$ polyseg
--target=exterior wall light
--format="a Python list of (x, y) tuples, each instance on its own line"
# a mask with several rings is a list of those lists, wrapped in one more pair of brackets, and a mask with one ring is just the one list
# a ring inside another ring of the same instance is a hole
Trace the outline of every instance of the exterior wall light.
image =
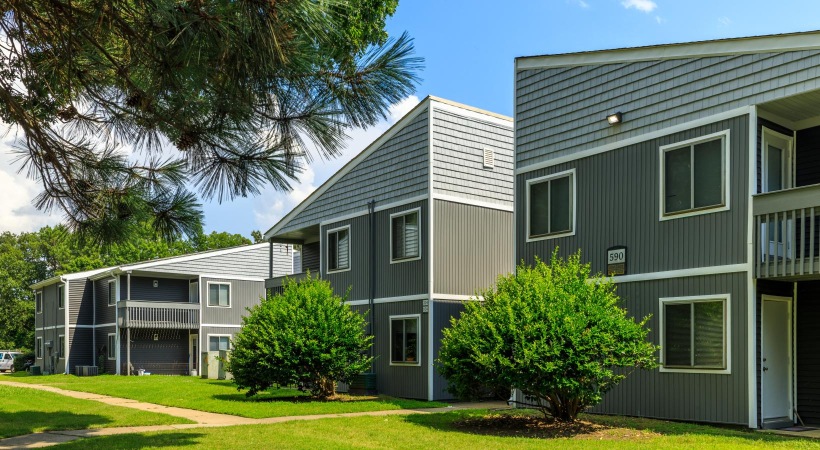
[(607, 121), (609, 125), (616, 125), (622, 123), (623, 120), (623, 116), (621, 112), (617, 112), (615, 113), (607, 116)]

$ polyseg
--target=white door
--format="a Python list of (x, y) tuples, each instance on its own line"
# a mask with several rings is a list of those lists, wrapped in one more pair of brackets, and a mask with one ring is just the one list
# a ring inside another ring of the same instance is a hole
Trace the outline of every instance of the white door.
[(189, 373), (194, 376), (198, 375), (198, 336), (197, 334), (191, 334), (189, 340)]
[(787, 418), (792, 420), (792, 370), (791, 317), (792, 299), (784, 297), (763, 296), (762, 300), (761, 361), (761, 392), (762, 420), (766, 420)]
[[(793, 137), (762, 127), (761, 154), (762, 167), (761, 174), (761, 191), (765, 193), (794, 188), (793, 175), (794, 168), (793, 147)], [(792, 254), (790, 246), (783, 238), (784, 234), (788, 234), (793, 228), (793, 219), (782, 219), (779, 226), (771, 224), (767, 231), (764, 223), (761, 236), (769, 236), (762, 244), (770, 247), (763, 253), (772, 256), (790, 258)]]

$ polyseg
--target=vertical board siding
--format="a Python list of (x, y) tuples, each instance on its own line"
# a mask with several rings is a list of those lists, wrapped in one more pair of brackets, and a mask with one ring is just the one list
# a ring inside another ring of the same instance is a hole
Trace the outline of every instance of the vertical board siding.
[[(145, 269), (154, 272), (189, 274), (217, 274), (226, 276), (230, 275), (263, 279), (268, 277), (269, 265), (269, 246), (259, 246), (242, 251), (222, 255), (207, 257), (195, 260), (172, 263), (152, 267)], [(274, 257), (282, 258), (282, 264), (286, 264), (290, 257), (284, 253), (274, 252)]]
[[(201, 278), (200, 293), (202, 313), (201, 323), (206, 324), (241, 324), (242, 317), (248, 314), (247, 309), (260, 303), (262, 298), (265, 294), (264, 282), (232, 280), (228, 278)], [(227, 282), (231, 283), (230, 294), (230, 307), (208, 307), (208, 281), (215, 282)]]
[[(375, 223), (375, 298), (384, 298), (428, 293), (429, 288), (428, 281), (428, 268), (429, 210), (427, 201), (421, 201), (376, 212)], [(366, 215), (321, 226), (321, 235), (323, 252), (322, 259), (322, 268), (323, 278), (329, 280), (338, 295), (343, 295), (351, 288), (349, 300), (360, 300), (369, 299), (370, 291), (371, 254), (370, 217)], [(421, 241), (421, 259), (391, 264), (390, 257), (390, 214), (411, 210), (420, 207)], [(327, 273), (327, 230), (350, 225), (350, 270), (336, 273)]]
[[(131, 329), (131, 342), (130, 357), (133, 375), (140, 369), (153, 374), (180, 375), (188, 373), (189, 337), (189, 331), (176, 329)], [(121, 351), (122, 374), (127, 373), (125, 341), (124, 339)], [(153, 338), (155, 333), (158, 338), (155, 342)]]
[(513, 214), (509, 212), (438, 200), (435, 200), (434, 271), (434, 291), (439, 294), (472, 295), (493, 285), (499, 275), (510, 273), (514, 270), (512, 236)]
[(97, 366), (96, 361), (94, 361), (94, 350), (93, 346), (94, 332), (93, 328), (70, 328), (68, 339), (70, 349), (69, 362), (69, 373), (74, 375), (76, 366)]
[[(113, 278), (104, 278), (99, 280), (94, 281), (95, 285), (96, 307), (96, 324), (112, 324), (116, 322), (117, 318), (117, 304), (108, 306), (108, 298), (109, 282)], [(115, 289), (116, 283), (109, 284), (113, 290)]]
[(282, 228), (281, 232), (293, 231), (329, 219), (367, 210), (367, 201), (375, 199), (378, 203), (389, 203), (411, 198), (427, 193), (428, 155), (428, 114), (425, 110), (347, 173)]
[[(231, 336), (231, 340), (233, 340), (233, 336), (240, 331), (240, 327), (201, 327), (201, 333), (198, 337), (200, 342), (199, 353), (208, 352), (209, 350), (209, 346), (208, 335), (227, 335)], [(200, 374), (203, 375), (200, 369)]]
[[(418, 300), (375, 304), (373, 317), (374, 351), (376, 358), (374, 364), (378, 393), (402, 398), (427, 399), (428, 371), (429, 358), (428, 345), (428, 334), (429, 330), (427, 313), (422, 313), (422, 301)], [(390, 366), (390, 316), (420, 314), (420, 331), (419, 339), (421, 342), (419, 354), (420, 366)], [(367, 305), (351, 307), (356, 311), (362, 314), (366, 313), (368, 309)]]
[(648, 324), (650, 331), (648, 339), (656, 345), (660, 345), (659, 326), (659, 299), (666, 297), (731, 294), (730, 314), (731, 332), (728, 336), (728, 345), (731, 349), (730, 366), (731, 374), (675, 373), (662, 373), (657, 369), (649, 371), (638, 369), (631, 372), (624, 381), (604, 396), (602, 403), (594, 408), (594, 412), (666, 419), (746, 425), (748, 421), (748, 371), (747, 338), (748, 334), (747, 309), (749, 302), (746, 273), (670, 279), (619, 284), (617, 290), (629, 315), (639, 319), (648, 315), (652, 316)]
[(94, 308), (92, 287), (92, 283), (84, 279), (74, 280), (69, 282), (69, 316), (70, 324), (93, 325), (94, 313)]
[[(628, 273), (632, 274), (743, 263), (747, 262), (746, 240), (749, 202), (748, 181), (749, 148), (748, 141), (748, 116), (742, 116), (592, 156), (517, 176), (516, 235), (516, 260), (532, 264), (536, 256), (548, 261), (554, 248), (558, 246), (561, 256), (582, 250), (582, 260), (590, 262), (594, 272), (605, 272), (605, 249), (617, 245), (626, 245)], [(659, 147), (722, 131), (730, 130), (730, 147), (729, 210), (663, 221), (659, 220), (660, 176)], [(577, 225), (574, 236), (526, 242), (526, 180), (575, 168), (576, 172)]]
[(307, 244), (303, 244), (300, 258), (301, 260), (301, 273), (310, 272), (315, 275), (319, 275), (321, 264), (320, 243), (318, 242)]
[(110, 326), (108, 327), (99, 327), (95, 329), (96, 347), (97, 363), (100, 359), (100, 354), (104, 357), (102, 358), (105, 372), (109, 374), (113, 374), (116, 373), (116, 359), (108, 360), (107, 356), (108, 334), (111, 333), (116, 333), (116, 326)]
[[(433, 335), (434, 359), (438, 359), (444, 329), (450, 327), (452, 318), (458, 319), (465, 308), (465, 303), (460, 301), (454, 301), (434, 300), (431, 306), (433, 313)], [(439, 374), (437, 370), (434, 372), (433, 387), (433, 400), (449, 400), (455, 397), (446, 390), (448, 385), (446, 379)]]
[(820, 348), (817, 344), (817, 325), (820, 321), (820, 281), (799, 281), (797, 285), (797, 289), (795, 342), (796, 366), (796, 410), (804, 422), (808, 424), (820, 424)]
[[(748, 54), (570, 67), (523, 70), (516, 73), (516, 159), (519, 168), (706, 117), (737, 108), (761, 103), (820, 88), (820, 49), (777, 53)], [(624, 122), (615, 128), (606, 124), (605, 115), (616, 111), (624, 112)]]
[[(436, 109), (433, 118), (433, 132), (432, 136), (433, 154), (433, 187), (436, 193), (507, 205), (511, 205), (513, 200), (513, 155), (512, 122), (506, 127), (495, 123), (485, 122), (455, 114), (449, 111)], [(483, 168), (484, 149), (490, 149), (494, 152), (495, 168)]]
[[(132, 275), (130, 282), (130, 299), (134, 301), (180, 302), (185, 303), (189, 303), (189, 279), (183, 279), (135, 276)], [(158, 286), (153, 288), (153, 281), (158, 281)], [(127, 284), (127, 277), (122, 277), (123, 281)], [(125, 289), (127, 297), (127, 286)]]
[[(273, 272), (272, 276), (275, 277), (297, 273), (296, 266), (294, 259), (296, 253), (291, 245), (274, 244), (273, 247), (273, 259), (272, 257)], [(268, 273), (266, 271), (266, 278), (268, 277)], [(299, 262), (300, 268), (301, 266), (301, 262)]]

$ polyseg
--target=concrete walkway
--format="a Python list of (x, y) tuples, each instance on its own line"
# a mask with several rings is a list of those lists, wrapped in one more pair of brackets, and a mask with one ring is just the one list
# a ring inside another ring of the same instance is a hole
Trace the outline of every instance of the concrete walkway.
[(171, 415), (197, 422), (193, 424), (186, 424), (92, 429), (43, 432), (9, 438), (0, 440), (0, 449), (31, 448), (38, 448), (50, 446), (82, 438), (123, 434), (210, 427), (219, 427), (241, 425), (271, 424), (294, 421), (366, 416), (383, 416), (437, 413), (465, 409), (499, 409), (510, 408), (503, 402), (457, 403), (449, 407), (439, 408), (405, 409), (350, 413), (291, 416), (256, 419), (160, 405), (98, 394), (74, 391), (48, 386), (0, 380), (2, 384), (15, 387), (41, 390), (79, 399), (96, 401), (111, 405)]

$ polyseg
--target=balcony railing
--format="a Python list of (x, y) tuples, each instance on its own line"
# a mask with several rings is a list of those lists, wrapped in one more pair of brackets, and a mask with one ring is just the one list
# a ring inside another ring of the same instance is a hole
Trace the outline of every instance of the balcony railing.
[(756, 240), (756, 274), (758, 278), (777, 278), (815, 275), (820, 273), (820, 184), (756, 195), (752, 198)]
[(297, 273), (299, 274), (294, 274), (283, 276), (266, 279), (265, 283), (265, 287), (271, 290), (271, 294), (275, 294), (283, 292), (285, 279), (288, 278), (295, 281), (300, 281), (306, 277), (308, 273)]
[(118, 305), (118, 323), (121, 328), (145, 328), (168, 329), (199, 329), (199, 314), (200, 304), (194, 303), (156, 302), (152, 301), (120, 301)]

